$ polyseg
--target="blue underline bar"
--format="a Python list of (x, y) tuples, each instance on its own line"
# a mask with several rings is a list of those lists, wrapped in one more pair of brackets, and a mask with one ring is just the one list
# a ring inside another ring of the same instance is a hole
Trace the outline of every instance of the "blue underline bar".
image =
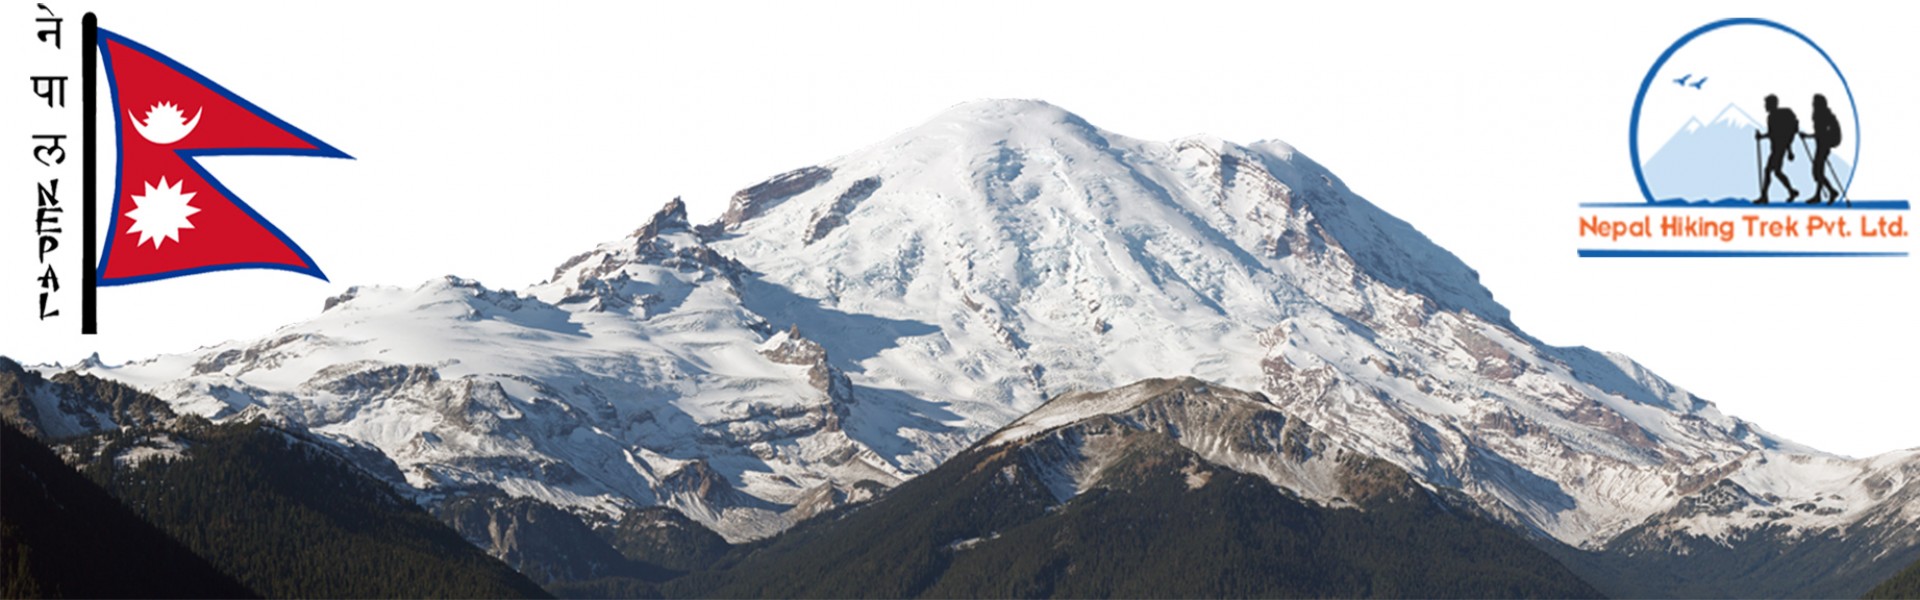
[(1897, 258), (1908, 257), (1909, 253), (1904, 251), (1884, 252), (1808, 251), (1709, 250), (1605, 249), (1578, 249), (1579, 256), (1585, 258), (1803, 258), (1836, 257), (1853, 258), (1866, 257), (1883, 258), (1892, 257)]

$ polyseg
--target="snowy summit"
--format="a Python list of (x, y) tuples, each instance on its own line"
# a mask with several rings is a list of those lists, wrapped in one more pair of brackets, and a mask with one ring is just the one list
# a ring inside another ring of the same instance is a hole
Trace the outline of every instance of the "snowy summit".
[[(1306, 423), (1333, 446), (1394, 462), (1428, 487), (1456, 489), (1511, 526), (1594, 549), (1640, 526), (1712, 540), (1777, 525), (1804, 532), (1840, 531), (1874, 518), (1913, 538), (1915, 454), (1850, 461), (1796, 445), (1728, 415), (1622, 356), (1545, 345), (1518, 330), (1471, 268), (1405, 223), (1366, 201), (1305, 154), (1279, 141), (1243, 145), (1203, 136), (1161, 142), (1126, 138), (1043, 101), (993, 100), (960, 104), (917, 126), (850, 154), (774, 176), (737, 193), (718, 222), (694, 225), (677, 199), (629, 236), (589, 249), (528, 290), (496, 290), (452, 276), (409, 289), (360, 287), (330, 301), (324, 313), (261, 338), (89, 372), (140, 386), (183, 410), (218, 419), (263, 410), (349, 445), (372, 447), (396, 463), (416, 497), (428, 504), (484, 492), (535, 498), (600, 521), (643, 507), (667, 504), (735, 541), (766, 537), (833, 505), (858, 500), (924, 472), (1059, 395), (1115, 388), (1149, 378), (1198, 377)], [(1000, 437), (1029, 435), (1108, 407), (1067, 402), (1028, 417)], [(1693, 499), (1737, 487), (1737, 510), (1688, 513)]]

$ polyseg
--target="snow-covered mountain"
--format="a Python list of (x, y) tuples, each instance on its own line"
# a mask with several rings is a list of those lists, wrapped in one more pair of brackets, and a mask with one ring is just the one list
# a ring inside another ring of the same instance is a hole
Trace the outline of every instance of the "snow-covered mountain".
[[(740, 303), (745, 268), (705, 247), (686, 223), (683, 205), (674, 201), (633, 237), (603, 246), (563, 267), (561, 275), (585, 276), (578, 285), (545, 285), (524, 293), (494, 290), (450, 275), (411, 289), (355, 288), (328, 301), (322, 315), (258, 339), (96, 372), (138, 383), (186, 411), (216, 418), (261, 409), (329, 436), (377, 447), (402, 467), (407, 480), (432, 502), (482, 491), (532, 498), (608, 520), (649, 505), (670, 505), (737, 540), (768, 536), (791, 524), (783, 514), (809, 495), (847, 495), (860, 480), (892, 485), (907, 475), (841, 430), (851, 399), (844, 375), (829, 366), (819, 346), (793, 330), (779, 331)], [(951, 432), (936, 421), (903, 417), (902, 426), (930, 432)]]
[[(1690, 119), (1645, 160), (1642, 171), (1650, 191), (1658, 200), (1681, 199), (1696, 201), (1713, 201), (1731, 198), (1746, 200), (1757, 197), (1766, 142), (1755, 140), (1754, 133), (1764, 129), (1759, 121), (1734, 104), (1729, 104), (1704, 124), (1699, 117)], [(1805, 144), (1795, 142), (1793, 150), (1796, 160), (1784, 162), (1783, 171), (1805, 200), (1816, 188), (1812, 173), (1812, 143), (1809, 139)], [(1830, 156), (1828, 178), (1837, 187), (1842, 187), (1851, 171), (1850, 163), (1838, 156)], [(1771, 198), (1784, 199), (1787, 190), (1775, 180)], [(1811, 132), (1810, 115), (1799, 115), (1804, 130)]]
[[(1888, 549), (1914, 546), (1920, 456), (1903, 452), (1861, 461), (1828, 455), (1772, 436), (1617, 355), (1545, 345), (1519, 331), (1472, 270), (1409, 226), (1354, 194), (1339, 178), (1283, 142), (1241, 145), (1203, 136), (1160, 142), (1125, 138), (1042, 101), (968, 102), (856, 153), (777, 176), (740, 192), (718, 222), (694, 226), (677, 200), (628, 237), (601, 245), (562, 264), (548, 282), (513, 292), (449, 276), (411, 289), (363, 286), (330, 301), (320, 315), (260, 338), (88, 372), (138, 385), (185, 411), (216, 417), (265, 410), (349, 444), (373, 446), (394, 460), (426, 503), (482, 492), (536, 498), (604, 522), (642, 506), (670, 505), (736, 541), (768, 536), (807, 516), (913, 477), (1059, 394), (1106, 389), (1149, 378), (1189, 376), (1261, 394), (1334, 444), (1392, 462), (1430, 487), (1455, 489), (1520, 530), (1595, 549), (1632, 529), (1723, 541), (1755, 527), (1828, 535), (1873, 521)], [(1664, 520), (1727, 483), (1744, 490), (1732, 511)], [(1304, 470), (1294, 494), (1325, 499)]]
[(1187, 378), (1144, 380), (1107, 391), (1066, 393), (872, 502), (811, 523), (746, 551), (676, 592), (687, 597), (1282, 597), (1600, 597), (1602, 593), (1518, 532), (1496, 522), (1454, 491), (1423, 488), (1413, 476), (1387, 462), (1347, 448), (1280, 410), (1267, 396)]

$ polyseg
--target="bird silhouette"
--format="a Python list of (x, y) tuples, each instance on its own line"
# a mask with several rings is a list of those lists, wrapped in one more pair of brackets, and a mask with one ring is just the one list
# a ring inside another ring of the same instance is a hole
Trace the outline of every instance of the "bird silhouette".
[(1692, 75), (1688, 74), (1680, 77), (1672, 81), (1677, 85), (1686, 86), (1688, 80)]
[(1703, 85), (1708, 81), (1708, 77), (1703, 77), (1691, 83), (1689, 87), (1696, 89), (1701, 89)]

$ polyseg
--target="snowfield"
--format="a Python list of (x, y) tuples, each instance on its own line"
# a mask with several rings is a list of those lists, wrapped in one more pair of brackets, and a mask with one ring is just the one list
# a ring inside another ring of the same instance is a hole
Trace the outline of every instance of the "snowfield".
[[(81, 368), (150, 391), (182, 410), (218, 419), (261, 409), (334, 438), (373, 446), (397, 463), (423, 502), (494, 488), (609, 520), (639, 506), (670, 505), (736, 541), (766, 537), (819, 510), (806, 497), (856, 497), (860, 481), (894, 486), (1020, 418), (999, 439), (1019, 439), (1094, 415), (1128, 411), (1126, 396), (1073, 397), (1150, 378), (1192, 377), (1252, 393), (1245, 399), (1304, 422), (1331, 444), (1395, 462), (1429, 486), (1459, 489), (1495, 515), (1527, 531), (1590, 549), (1661, 514), (1680, 532), (1710, 538), (1771, 523), (1815, 532), (1877, 519), (1912, 533), (1920, 452), (1851, 460), (1799, 446), (1731, 416), (1619, 355), (1545, 345), (1518, 330), (1471, 269), (1408, 225), (1353, 194), (1339, 178), (1283, 142), (1237, 144), (1201, 135), (1164, 142), (1124, 138), (1043, 101), (995, 100), (965, 103), (855, 153), (789, 172), (739, 192), (720, 221), (695, 226), (677, 199), (629, 237), (599, 245), (560, 266), (551, 280), (524, 290), (496, 290), (451, 275), (410, 288), (358, 287), (331, 301), (323, 313), (263, 337), (129, 364)], [(1744, 490), (1738, 509), (1676, 516), (1684, 501), (1725, 480)], [(1311, 488), (1324, 477), (1311, 466), (1266, 475), (1278, 485)], [(1255, 472), (1279, 468), (1236, 449), (1201, 454)], [(1315, 489), (1295, 489), (1303, 497), (1333, 501)]]

